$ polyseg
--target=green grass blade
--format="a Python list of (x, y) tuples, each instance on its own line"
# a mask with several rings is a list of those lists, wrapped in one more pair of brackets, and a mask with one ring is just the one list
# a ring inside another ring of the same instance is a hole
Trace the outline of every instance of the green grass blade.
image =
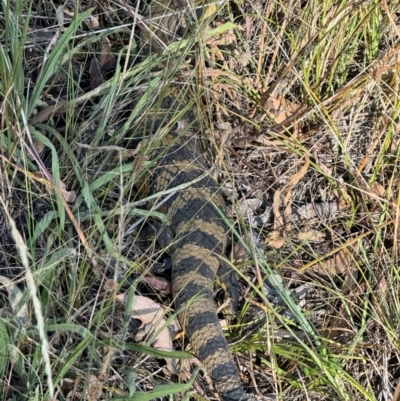
[(9, 346), (11, 345), (7, 330), (2, 318), (0, 318), (0, 378), (2, 378), (6, 368), (7, 362), (8, 364)]
[(56, 71), (61, 67), (60, 62), (63, 58), (64, 54), (69, 51), (74, 52), (74, 50), (69, 50), (69, 47), (74, 36), (79, 26), (93, 11), (93, 9), (89, 9), (84, 12), (76, 15), (71, 24), (61, 36), (56, 45), (50, 54), (44, 69), (29, 99), (27, 111), (26, 115), (28, 120), (34, 111), (38, 103), (39, 99), (46, 84)]

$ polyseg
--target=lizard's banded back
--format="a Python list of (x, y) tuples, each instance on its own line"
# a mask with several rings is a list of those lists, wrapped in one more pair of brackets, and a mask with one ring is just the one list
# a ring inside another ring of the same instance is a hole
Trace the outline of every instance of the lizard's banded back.
[[(176, 188), (175, 192), (163, 203), (162, 210), (167, 216), (174, 238), (169, 250), (172, 261), (172, 279), (174, 299), (180, 322), (196, 354), (206, 368), (216, 389), (224, 401), (240, 401), (244, 395), (237, 369), (219, 321), (213, 295), (214, 282), (217, 275), (221, 270), (221, 259), (224, 255), (229, 230), (225, 213), (226, 206), (218, 184), (209, 173), (199, 140), (191, 129), (172, 130), (167, 135), (162, 133), (164, 127), (160, 126), (156, 136), (162, 134), (158, 142), (152, 146), (149, 158), (155, 161), (147, 183), (151, 195)], [(180, 29), (182, 17), (188, 14), (183, 9), (188, 5), (180, 0), (164, 1), (150, 3), (148, 14), (153, 32), (142, 36), (151, 38), (152, 44), (157, 39), (157, 46), (170, 44)], [(170, 94), (177, 93), (172, 91), (162, 103), (175, 105), (170, 110), (172, 118), (173, 109), (184, 109), (188, 103), (184, 97), (178, 98)], [(234, 275), (231, 271), (224, 279), (234, 286), (238, 286)], [(163, 118), (168, 124), (168, 109)]]

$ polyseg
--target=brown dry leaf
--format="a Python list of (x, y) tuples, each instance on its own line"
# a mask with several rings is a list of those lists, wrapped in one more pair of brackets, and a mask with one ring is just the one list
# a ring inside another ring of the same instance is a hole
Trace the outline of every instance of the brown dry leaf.
[(146, 275), (142, 280), (142, 281), (147, 283), (152, 286), (156, 289), (162, 291), (167, 294), (171, 294), (172, 292), (172, 286), (170, 280), (165, 279), (165, 278)]
[[(35, 141), (33, 141), (33, 145), (35, 149), (37, 154), (40, 155), (43, 151), (45, 149), (45, 145), (39, 142)], [(32, 152), (27, 152), (27, 156), (29, 160), (33, 161), (36, 159), (34, 154), (30, 153)]]
[(94, 89), (101, 85), (105, 81), (104, 74), (115, 66), (116, 62), (115, 55), (111, 51), (111, 46), (110, 42), (108, 38), (105, 37), (100, 40), (100, 61), (94, 56), (92, 60), (89, 68), (90, 80), (90, 88)]
[[(311, 267), (311, 269), (313, 272), (327, 276), (331, 276), (339, 274), (351, 274), (352, 271), (354, 271), (353, 264), (354, 264), (353, 259), (354, 260), (348, 248), (344, 248), (339, 251), (332, 257), (323, 262), (318, 263)], [(356, 243), (351, 251), (356, 252), (359, 246)]]
[(304, 159), (304, 164), (299, 171), (290, 177), (287, 185), (283, 188), (277, 190), (274, 195), (273, 205), (274, 219), (274, 229), (277, 230), (283, 228), (284, 224), (287, 223), (285, 229), (289, 231), (291, 230), (291, 224), (290, 224), (292, 212), (292, 190), (304, 176), (308, 170), (309, 164), (309, 156), (305, 154)]
[(268, 235), (266, 241), (265, 240), (266, 245), (270, 246), (276, 249), (278, 249), (282, 247), (285, 243), (285, 239), (281, 237), (279, 231), (271, 231)]
[(237, 42), (237, 38), (232, 29), (220, 35), (217, 39), (213, 38), (208, 39), (205, 43), (213, 47), (215, 46), (224, 45), (228, 45)]
[(86, 396), (89, 401), (97, 401), (102, 395), (102, 387), (103, 383), (94, 375), (90, 375), (89, 378), (88, 382), (89, 382), (86, 389)]
[[(60, 181), (60, 191), (56, 191), (56, 190), (53, 192), (60, 192), (63, 198), (66, 202), (71, 203), (75, 201), (77, 194), (76, 196), (76, 191), (68, 191), (67, 188), (66, 184), (62, 181)], [(44, 174), (40, 171), (32, 173), (32, 174), (35, 178), (39, 180), (43, 179), (47, 179), (46, 175)]]
[(75, 386), (75, 381), (69, 378), (64, 378), (60, 380), (60, 383), (61, 391), (65, 399), (74, 399), (70, 397), (74, 394), (73, 393)]
[(371, 189), (374, 194), (380, 197), (382, 197), (384, 196), (386, 191), (384, 187), (376, 181), (371, 185)]
[[(172, 338), (164, 317), (164, 311), (161, 306), (149, 298), (136, 294), (133, 300), (131, 314), (132, 318), (138, 319), (143, 323), (139, 328), (143, 328), (147, 325), (151, 326), (153, 333), (158, 333), (152, 345), (156, 348), (169, 351), (173, 349)], [(165, 358), (168, 370), (173, 374), (177, 374), (177, 362), (176, 358)], [(121, 302), (125, 302), (125, 294), (118, 294), (115, 298)]]
[(116, 65), (116, 59), (114, 53), (112, 53), (111, 47), (111, 43), (107, 37), (103, 37), (100, 42), (100, 49), (101, 53), (100, 58), (100, 62), (101, 72), (103, 73), (112, 68)]
[(382, 276), (379, 281), (378, 285), (376, 286), (375, 290), (378, 294), (382, 294), (386, 292), (388, 289), (388, 283), (385, 277), (383, 276)]
[(386, 303), (386, 294), (388, 290), (388, 283), (386, 278), (383, 276), (379, 278), (378, 283), (374, 285), (373, 296), (371, 299), (371, 303), (372, 309), (378, 313), (383, 319), (383, 320), (389, 316), (382, 316), (387, 314), (388, 310), (386, 308), (387, 304)]
[[(373, 294), (371, 301), (371, 310), (373, 310), (375, 316), (369, 324), (371, 325), (377, 322), (380, 324), (380, 322), (387, 321), (390, 317), (392, 313), (390, 306), (390, 301), (388, 304), (388, 299), (390, 299), (390, 295), (388, 298), (388, 289), (389, 287), (387, 279), (383, 276), (379, 278), (379, 282), (374, 285)], [(398, 400), (400, 401), (400, 395)]]
[(234, 94), (235, 93), (234, 88), (232, 85), (218, 82), (214, 83), (213, 83), (212, 87), (214, 92), (213, 96), (217, 99), (219, 99), (221, 92), (224, 91), (228, 96), (231, 101), (237, 106), (238, 106), (237, 99)]
[(282, 149), (282, 143), (281, 141), (272, 139), (269, 135), (261, 134), (262, 135), (258, 135), (254, 140), (256, 142), (266, 147), (272, 148), (275, 149)]
[(229, 78), (230, 80), (239, 84), (241, 83), (241, 79), (240, 79), (232, 72), (222, 70), (218, 69), (209, 68), (206, 68), (205, 67), (204, 72), (205, 77), (209, 77), (209, 78), (213, 77), (217, 77), (221, 76)]
[(46, 121), (48, 121), (52, 116), (57, 114), (57, 113), (61, 112), (66, 108), (68, 104), (68, 100), (57, 100), (57, 103), (51, 105), (46, 107), (33, 117), (31, 121), (32, 124), (40, 123)]
[[(34, 161), (36, 160), (36, 155), (40, 155), (43, 151), (45, 149), (45, 145), (43, 143), (35, 141), (31, 136), (29, 130), (27, 130), (27, 136), (28, 136), (26, 140), (27, 150), (26, 155), (29, 160)], [(15, 130), (12, 135), (14, 140), (18, 142), (18, 138), (20, 138), (20, 132), (19, 134), (16, 127)], [(34, 149), (31, 148), (33, 147)]]
[[(348, 208), (348, 204), (347, 199), (351, 199), (347, 192), (346, 186), (342, 183), (344, 182), (335, 178), (335, 180), (340, 186), (340, 190), (339, 192), (336, 188), (333, 192), (335, 196), (339, 199), (339, 209), (346, 209)], [(332, 177), (332, 169), (323, 164), (324, 163), (317, 162), (317, 165), (320, 167), (321, 171), (329, 177)]]
[(247, 258), (248, 256), (248, 254), (245, 248), (241, 242), (239, 241), (237, 241), (234, 246), (233, 249), (233, 255), (234, 263), (237, 264), (243, 263)]
[[(279, 95), (278, 97), (269, 97), (264, 104), (264, 108), (270, 113), (276, 124), (280, 124), (288, 118), (292, 116), (300, 107), (299, 105), (291, 101), (290, 101)], [(295, 135), (298, 131), (298, 127), (296, 123), (294, 131)]]

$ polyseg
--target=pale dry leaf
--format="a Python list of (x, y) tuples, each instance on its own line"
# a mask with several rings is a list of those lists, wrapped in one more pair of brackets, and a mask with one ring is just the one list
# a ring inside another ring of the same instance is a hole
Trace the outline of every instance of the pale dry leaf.
[(99, 27), (100, 26), (98, 18), (92, 15), (89, 16), (90, 21), (90, 25), (92, 29), (95, 29)]
[(60, 385), (62, 394), (63, 394), (66, 400), (71, 399), (72, 393), (73, 395), (74, 385), (75, 381), (69, 378), (64, 378), (60, 380)]
[(128, 149), (118, 146), (101, 146), (93, 147), (89, 145), (81, 143), (77, 143), (78, 146), (88, 149), (100, 152), (107, 151), (112, 151), (119, 152), (119, 156), (117, 156), (122, 158), (120, 159), (130, 158), (136, 156), (139, 152), (141, 148), (141, 143), (139, 143), (137, 147), (134, 149)]
[(68, 191), (66, 185), (63, 181), (60, 182), (60, 186), (61, 192), (63, 197), (67, 203), (73, 203), (76, 199), (76, 195), (77, 197), (76, 191)]
[(275, 231), (273, 232), (277, 232), (278, 229), (282, 229), (284, 224), (284, 215), (281, 210), (282, 210), (283, 202), (283, 190), (280, 188), (275, 191), (273, 199), (273, 210), (274, 222), (273, 227)]
[(220, 148), (224, 149), (228, 146), (230, 146), (231, 135), (233, 131), (231, 124), (228, 122), (224, 122), (222, 123), (216, 124), (216, 127), (219, 131), (216, 130), (214, 131), (219, 138)]
[(214, 64), (217, 60), (221, 62), (225, 61), (224, 55), (223, 54), (219, 48), (215, 46), (212, 46), (211, 49), (211, 59)]
[(237, 38), (232, 29), (222, 34), (217, 38), (209, 38), (206, 42), (206, 44), (211, 46), (228, 45), (237, 42)]
[(282, 247), (285, 243), (285, 239), (281, 237), (279, 232), (277, 231), (272, 231), (268, 234), (265, 244), (266, 242), (266, 245), (270, 246), (276, 249), (278, 249)]
[(245, 67), (252, 61), (252, 57), (251, 53), (247, 53), (247, 52), (245, 53), (241, 53), (241, 57), (240, 57), (239, 61), (243, 67)]
[(212, 84), (212, 89), (213, 89), (212, 93), (211, 93), (217, 103), (221, 97), (221, 93), (225, 92), (226, 94), (233, 103), (234, 105), (238, 107), (239, 105), (237, 98), (234, 94), (235, 92), (233, 85), (223, 83), (219, 82), (216, 82)]
[[(290, 221), (290, 217), (292, 214), (292, 204), (293, 200), (292, 195), (292, 191), (293, 189), (305, 175), (307, 172), (310, 164), (308, 155), (304, 155), (304, 164), (299, 171), (290, 177), (287, 187), (285, 189), (286, 193), (283, 206), (285, 206), (284, 216), (286, 220)], [(292, 228), (289, 224), (288, 229)]]
[(318, 215), (314, 207), (314, 203), (309, 203), (298, 207), (295, 211), (297, 215), (298, 213), (299, 218), (302, 220), (308, 221), (316, 218)]
[(259, 216), (263, 224), (267, 224), (271, 223), (273, 215), (273, 208), (270, 206), (266, 206), (265, 209), (265, 211), (260, 215)]
[(100, 382), (105, 382), (110, 379), (109, 378), (109, 374), (108, 376), (109, 369), (112, 364), (112, 361), (114, 357), (119, 351), (116, 347), (108, 346), (104, 347), (103, 348), (103, 358), (101, 366), (98, 372), (98, 376), (97, 377)]
[[(149, 298), (135, 294), (132, 305), (131, 314), (132, 318), (139, 319), (142, 323), (141, 329), (146, 325), (151, 325), (153, 333), (158, 333), (152, 345), (156, 348), (169, 351), (173, 350), (172, 338), (168, 327), (164, 318), (164, 311), (161, 306)], [(177, 374), (177, 362), (176, 358), (165, 358), (169, 371), (173, 374)], [(118, 294), (115, 298), (121, 302), (125, 302), (125, 294)]]
[(261, 200), (257, 198), (253, 198), (255, 199), (247, 199), (243, 200), (240, 204), (240, 212), (245, 216), (254, 215), (254, 213), (262, 204), (262, 200)]
[(269, 112), (270, 112), (274, 120), (274, 122), (278, 124), (282, 122), (286, 119), (286, 111), (284, 107), (281, 103), (279, 99), (270, 96), (264, 104), (264, 108)]
[(296, 209), (296, 212), (301, 220), (308, 221), (317, 218), (325, 221), (333, 218), (339, 209), (339, 204), (336, 202), (320, 202), (318, 203), (310, 203), (301, 206)]
[(321, 203), (317, 203), (313, 204), (315, 210), (319, 218), (324, 221), (332, 219), (336, 214), (338, 212), (339, 212), (340, 207), (339, 203), (335, 202), (319, 202)]
[(64, 13), (68, 15), (69, 17), (73, 17), (75, 16), (75, 12), (66, 7), (64, 7)]
[(9, 301), (13, 312), (16, 312), (16, 317), (24, 324), (26, 324), (29, 316), (28, 303), (21, 304), (24, 295), (17, 285), (17, 283), (4, 276), (0, 276), (0, 282), (4, 287), (0, 287), (0, 289), (3, 288), (7, 291)]
[(148, 324), (146, 324), (142, 325), (140, 329), (137, 329), (136, 333), (134, 338), (136, 342), (141, 342), (145, 340), (148, 337), (152, 330), (152, 324), (150, 323)]
[(230, 122), (220, 122), (222, 123), (217, 123), (216, 126), (219, 130), (229, 130), (231, 133), (232, 129), (232, 126)]
[(332, 177), (332, 169), (328, 167), (324, 164), (322, 163), (318, 163), (318, 166), (322, 172), (323, 173), (330, 177)]
[(297, 239), (301, 241), (318, 242), (324, 241), (325, 237), (324, 233), (317, 230), (309, 230), (305, 232), (301, 232), (297, 233)]
[(246, 41), (250, 41), (251, 39), (251, 35), (254, 31), (254, 26), (252, 18), (250, 18), (250, 16), (246, 14), (245, 16), (246, 34)]
[(117, 281), (114, 279), (106, 279), (105, 283), (104, 284), (104, 289), (107, 293), (115, 291), (119, 286)]
[(203, 10), (202, 17), (201, 15), (202, 20), (205, 20), (211, 17), (217, 12), (217, 8), (216, 4), (212, 3), (204, 6), (203, 5)]
[(86, 396), (89, 401), (97, 401), (102, 396), (103, 388), (102, 389), (103, 383), (94, 375), (90, 375), (88, 380), (88, 384), (86, 388)]
[(376, 294), (384, 294), (388, 289), (388, 283), (385, 277), (383, 275), (380, 279), (375, 291), (378, 293)]
[(310, 156), (306, 155), (304, 157), (304, 164), (298, 172), (291, 176), (287, 185), (290, 190), (294, 188), (302, 178), (303, 178), (307, 171), (310, 163), (309, 162), (309, 157)]

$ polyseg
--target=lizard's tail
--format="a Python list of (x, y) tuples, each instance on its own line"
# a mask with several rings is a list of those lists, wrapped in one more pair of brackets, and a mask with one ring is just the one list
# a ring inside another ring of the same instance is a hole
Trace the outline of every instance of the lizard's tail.
[(242, 399), (243, 391), (238, 373), (218, 318), (215, 304), (213, 298), (213, 282), (220, 260), (208, 250), (199, 247), (194, 254), (192, 249), (185, 258), (181, 248), (179, 255), (173, 263), (173, 292), (176, 297), (175, 302), (176, 308), (180, 311), (179, 319), (196, 355), (204, 365), (223, 401), (238, 401)]

